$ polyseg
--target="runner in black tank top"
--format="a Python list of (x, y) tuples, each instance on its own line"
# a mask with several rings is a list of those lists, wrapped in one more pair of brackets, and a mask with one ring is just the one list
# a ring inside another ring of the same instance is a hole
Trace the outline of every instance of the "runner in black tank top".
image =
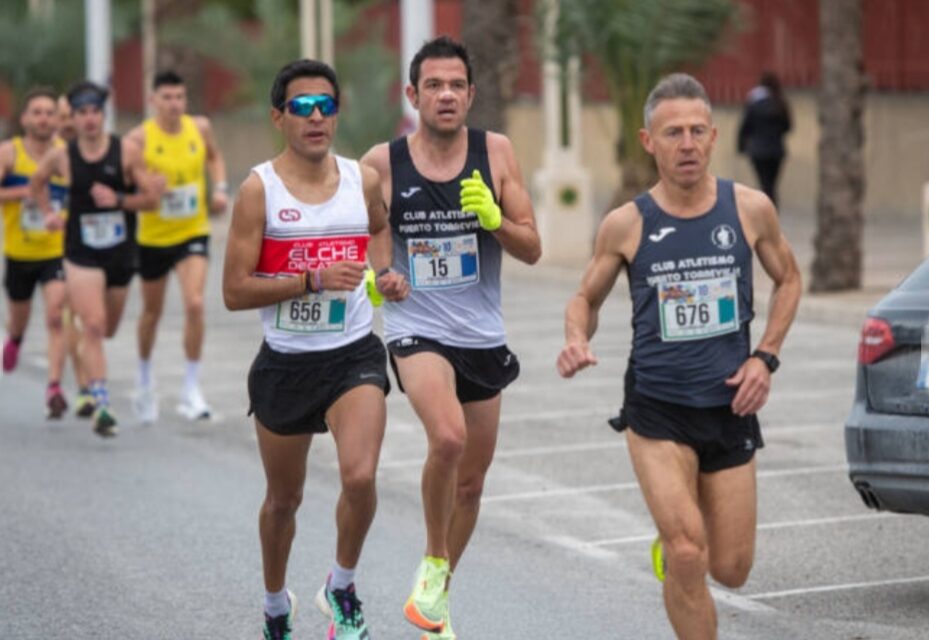
[[(500, 261), (503, 250), (531, 265), (542, 251), (531, 205), (510, 142), (502, 135), (464, 127), (474, 90), (468, 56), (463, 46), (443, 36), (424, 45), (413, 59), (407, 95), (420, 114), (418, 129), (408, 137), (374, 147), (361, 161), (377, 169), (393, 227), (394, 269), (409, 276), (412, 292), (405, 302), (385, 306), (385, 334), (397, 379), (422, 418), (429, 444), (422, 479), (427, 541), (413, 591), (403, 609), (408, 621), (426, 631), (421, 637), (430, 640), (455, 640), (448, 613), (448, 578), (461, 556), (475, 526), (484, 478), (494, 453), (502, 390), (518, 376), (518, 361), (506, 346), (500, 302)], [(488, 630), (487, 636), (502, 635)]]
[(66, 228), (65, 258), (80, 266), (101, 267), (107, 272), (107, 286), (126, 286), (134, 273), (136, 256), (135, 235), (135, 213), (121, 208), (105, 207), (98, 205), (91, 194), (92, 185), (98, 183), (106, 186), (118, 193), (128, 193), (131, 189), (123, 175), (121, 139), (115, 135), (110, 135), (108, 149), (103, 158), (90, 163), (81, 155), (76, 139), (68, 144), (68, 156), (71, 169), (71, 181), (69, 197), (69, 215)]
[(141, 207), (155, 206), (159, 198), (161, 185), (144, 171), (140, 150), (135, 145), (105, 132), (103, 111), (108, 93), (106, 89), (85, 80), (75, 86), (67, 93), (78, 138), (65, 148), (56, 149), (42, 160), (33, 180), (33, 193), (40, 206), (48, 213), (52, 213), (44, 193), (50, 177), (56, 174), (70, 179), (70, 201), (65, 233), (65, 273), (69, 302), (80, 321), (83, 332), (83, 367), (89, 382), (94, 404), (94, 432), (107, 438), (116, 434), (116, 420), (111, 409), (106, 385), (107, 369), (102, 339), (115, 335), (124, 308), (135, 260), (134, 211)]
[[(664, 601), (671, 624), (679, 636), (717, 638), (716, 615), (705, 577), (708, 572), (719, 582), (731, 588), (743, 585), (753, 562), (756, 514), (755, 450), (763, 445), (755, 413), (764, 405), (781, 346), (795, 314), (801, 290), (800, 277), (792, 251), (781, 233), (775, 208), (763, 193), (710, 175), (708, 167), (716, 136), (708, 97), (699, 82), (683, 73), (663, 79), (651, 92), (645, 104), (645, 127), (639, 135), (647, 151), (654, 156), (660, 179), (652, 189), (606, 215), (598, 234), (595, 253), (578, 293), (566, 306), (565, 346), (558, 358), (558, 372), (566, 378), (597, 362), (589, 343), (597, 324), (597, 313), (624, 265), (628, 269), (633, 308), (633, 348), (627, 373), (622, 414), (610, 424), (627, 432), (630, 458), (660, 535), (651, 548), (655, 575), (664, 582)], [(749, 326), (752, 319), (752, 257), (754, 253), (775, 286), (766, 327), (755, 351), (751, 351)]]

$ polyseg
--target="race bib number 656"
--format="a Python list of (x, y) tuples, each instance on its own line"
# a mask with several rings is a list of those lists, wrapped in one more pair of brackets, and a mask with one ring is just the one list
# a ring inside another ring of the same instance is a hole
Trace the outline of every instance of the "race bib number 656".
[(302, 297), (280, 302), (277, 306), (275, 326), (278, 330), (294, 333), (322, 333), (343, 332), (345, 327), (346, 301), (343, 292), (324, 292), (320, 294), (307, 294)]

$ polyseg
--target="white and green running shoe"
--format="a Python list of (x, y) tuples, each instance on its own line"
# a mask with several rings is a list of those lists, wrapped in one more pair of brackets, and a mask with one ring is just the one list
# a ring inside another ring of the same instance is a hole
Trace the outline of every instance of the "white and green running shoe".
[(263, 628), (263, 636), (264, 640), (292, 640), (293, 620), (295, 616), (297, 605), (296, 596), (289, 589), (287, 593), (290, 604), (290, 612), (272, 618), (265, 612), (265, 624)]
[(361, 607), (361, 601), (357, 598), (354, 584), (349, 585), (346, 589), (329, 589), (329, 577), (317, 593), (315, 600), (318, 609), (325, 615), (331, 619), (327, 634), (327, 640), (370, 640), (370, 636), (365, 622)]

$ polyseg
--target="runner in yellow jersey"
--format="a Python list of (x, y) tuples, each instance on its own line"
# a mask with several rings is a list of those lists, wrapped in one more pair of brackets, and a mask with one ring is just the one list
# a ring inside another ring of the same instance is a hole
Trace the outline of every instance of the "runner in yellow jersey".
[[(36, 169), (38, 160), (55, 145), (61, 144), (55, 137), (57, 122), (55, 93), (46, 88), (35, 88), (25, 96), (20, 122), (24, 133), (0, 144), (0, 202), (3, 218), (3, 252), (6, 259), (4, 281), (9, 309), (7, 321), (8, 336), (3, 349), (2, 365), (5, 373), (13, 371), (18, 363), (19, 351), (31, 313), (31, 302), (36, 286), (40, 284), (43, 297), (48, 338), (48, 386), (45, 399), (48, 418), (60, 418), (68, 406), (60, 385), (67, 344), (61, 323), (66, 294), (62, 264), (63, 248), (63, 232), (57, 220), (48, 228), (44, 213), (29, 199), (29, 179)], [(57, 179), (49, 184), (51, 205), (60, 211), (64, 206), (67, 189), (65, 180)]]
[[(133, 129), (127, 136), (143, 146), (145, 163), (150, 170), (165, 176), (167, 188), (157, 210), (139, 212), (137, 235), (142, 283), (143, 308), (138, 325), (138, 346), (139, 358), (138, 383), (134, 406), (138, 419), (143, 423), (153, 423), (158, 418), (158, 406), (152, 370), (152, 356), (158, 324), (163, 310), (168, 273), (173, 269), (177, 275), (184, 303), (185, 319), (183, 346), (187, 363), (178, 411), (191, 420), (208, 419), (211, 411), (199, 388), (199, 372), (205, 328), (204, 317), (204, 293), (207, 271), (210, 226), (207, 213), (223, 213), (229, 204), (224, 159), (217, 146), (209, 121), (206, 117), (186, 115), (186, 89), (182, 78), (171, 70), (156, 74), (153, 84), (152, 104), (155, 115)], [(207, 190), (207, 173), (210, 185), (209, 198)]]

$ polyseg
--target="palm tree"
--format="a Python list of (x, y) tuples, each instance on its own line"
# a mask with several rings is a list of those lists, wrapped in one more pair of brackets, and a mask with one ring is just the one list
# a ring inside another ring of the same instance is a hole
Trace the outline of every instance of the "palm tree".
[[(621, 124), (618, 156), (622, 171), (622, 184), (616, 198), (618, 203), (627, 200), (654, 182), (657, 177), (652, 159), (638, 143), (637, 132), (644, 125), (643, 106), (648, 93), (663, 75), (688, 67), (696, 67), (719, 49), (727, 29), (737, 24), (739, 10), (736, 0), (564, 0), (557, 5), (556, 49), (563, 61), (573, 55), (590, 55), (598, 62)], [(545, 0), (542, 4), (548, 9), (558, 0)]]
[(462, 40), (469, 50), (477, 93), (468, 118), (469, 125), (502, 133), (505, 129), (505, 107), (509, 101), (518, 63), (517, 18), (518, 9), (516, 0), (463, 0)]
[(862, 271), (862, 234), (863, 220), (862, 205), (865, 183), (863, 152), (864, 136), (862, 118), (865, 105), (866, 84), (863, 71), (861, 0), (819, 0), (821, 65), (822, 75), (818, 111), (821, 134), (819, 145), (819, 191), (817, 209), (817, 232), (815, 238), (810, 291), (833, 291), (860, 288)]

